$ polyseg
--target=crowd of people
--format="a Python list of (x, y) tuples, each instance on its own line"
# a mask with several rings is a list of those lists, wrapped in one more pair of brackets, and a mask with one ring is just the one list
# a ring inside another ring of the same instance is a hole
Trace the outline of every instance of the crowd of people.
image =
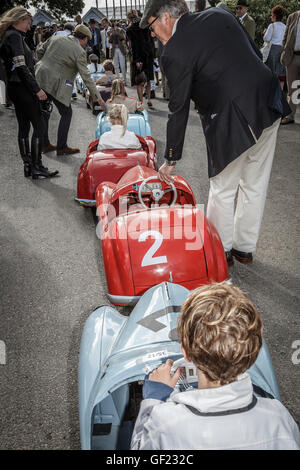
[[(76, 73), (81, 75), (94, 100), (108, 113), (113, 129), (99, 138), (99, 149), (116, 148), (140, 148), (139, 139), (126, 128), (128, 113), (143, 110), (143, 95), (151, 108), (151, 84), (159, 67), (164, 78), (164, 96), (170, 101), (166, 135), (165, 162), (159, 169), (160, 180), (170, 183), (177, 162), (181, 159), (191, 99), (200, 117), (207, 146), (208, 168), (210, 183), (207, 216), (217, 229), (222, 241), (229, 267), (236, 260), (242, 263), (252, 262), (259, 235), (279, 126), (294, 122), (296, 106), (292, 98), (294, 82), (300, 75), (300, 9), (289, 17), (286, 26), (282, 23), (283, 9), (279, 4), (271, 10), (272, 23), (266, 28), (264, 39), (270, 46), (264, 65), (261, 52), (255, 42), (255, 21), (248, 14), (247, 0), (237, 0), (235, 18), (222, 1), (216, 8), (205, 10), (204, 1), (196, 1), (196, 13), (190, 13), (185, 0), (148, 0), (142, 17), (135, 9), (127, 13), (128, 25), (102, 19), (101, 30), (93, 19), (86, 26), (78, 15), (75, 25), (38, 29), (32, 34), (33, 50), (28, 43), (28, 34), (32, 26), (32, 17), (25, 8), (17, 7), (4, 14), (0, 20), (0, 55), (5, 67), (8, 98), (14, 103), (18, 125), (18, 142), (26, 178), (53, 177), (58, 173), (42, 166), (42, 152), (56, 150), (57, 155), (73, 154), (80, 150), (68, 146), (67, 140), (72, 116), (71, 102)], [(183, 307), (178, 327), (184, 356), (198, 367), (199, 390), (172, 394), (180, 372), (170, 375), (171, 361), (165, 364), (151, 374), (144, 386), (144, 399), (135, 427), (132, 442), (133, 449), (229, 448), (300, 449), (300, 435), (296, 424), (282, 404), (276, 400), (253, 398), (252, 384), (246, 371), (255, 361), (262, 344), (262, 324), (256, 309), (240, 290), (228, 285), (201, 288), (191, 294)], [(55, 105), (60, 115), (56, 145), (49, 143), (48, 126), (51, 103)], [(137, 99), (128, 97), (125, 86), (127, 81), (126, 58), (128, 48), (130, 59), (130, 83), (137, 87)], [(104, 73), (97, 84), (90, 75), (99, 68)], [(287, 100), (282, 90), (286, 72), (288, 89)], [(30, 146), (29, 133), (31, 124), (34, 131)], [(106, 60), (100, 65), (101, 56)]]

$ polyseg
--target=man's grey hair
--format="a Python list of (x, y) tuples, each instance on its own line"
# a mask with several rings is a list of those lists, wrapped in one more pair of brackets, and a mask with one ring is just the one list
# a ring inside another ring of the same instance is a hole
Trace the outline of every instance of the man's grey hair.
[(174, 0), (176, 1), (172, 1), (172, 3), (167, 3), (163, 6), (156, 12), (154, 16), (160, 17), (165, 12), (169, 13), (172, 18), (178, 18), (189, 11), (189, 9), (185, 0)]

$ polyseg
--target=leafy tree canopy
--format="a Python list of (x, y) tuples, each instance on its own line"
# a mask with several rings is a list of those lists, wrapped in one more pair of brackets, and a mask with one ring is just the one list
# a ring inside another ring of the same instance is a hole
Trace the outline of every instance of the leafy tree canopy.
[(67, 17), (72, 17), (79, 13), (83, 10), (84, 6), (84, 0), (6, 0), (0, 2), (0, 16), (6, 11), (14, 7), (19, 6), (23, 6), (26, 8), (33, 7), (47, 10), (53, 16), (58, 19), (65, 15)]
[[(285, 10), (285, 16), (282, 21), (285, 23), (288, 15), (298, 10), (298, 0), (248, 0), (249, 6), (248, 13), (252, 16), (256, 23), (256, 33), (255, 40), (258, 45), (262, 47), (263, 41), (263, 37), (264, 31), (271, 22), (271, 10), (274, 6), (278, 5), (282, 5)], [(223, 0), (228, 6), (233, 13), (235, 13), (235, 7), (238, 0)], [(217, 2), (208, 0), (212, 3), (219, 3)]]

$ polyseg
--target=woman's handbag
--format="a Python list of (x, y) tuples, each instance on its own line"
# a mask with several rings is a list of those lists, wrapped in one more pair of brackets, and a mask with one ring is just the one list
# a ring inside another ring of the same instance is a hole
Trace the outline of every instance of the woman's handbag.
[(274, 22), (272, 25), (273, 29), (272, 34), (270, 41), (265, 41), (263, 46), (260, 50), (262, 54), (262, 59), (265, 64), (267, 60), (269, 55), (272, 44), (271, 41), (274, 31)]

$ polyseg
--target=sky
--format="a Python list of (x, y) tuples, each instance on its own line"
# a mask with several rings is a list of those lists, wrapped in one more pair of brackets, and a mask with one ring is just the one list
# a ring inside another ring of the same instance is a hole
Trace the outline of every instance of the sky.
[[(83, 10), (82, 14), (84, 14), (92, 7), (96, 7), (96, 0), (84, 0), (85, 6)], [(104, 11), (106, 4), (105, 0), (98, 0), (98, 6), (101, 11), (101, 7), (105, 7), (103, 9)], [(115, 0), (115, 7), (120, 6), (120, 0)], [(107, 0), (108, 6), (113, 6), (113, 1), (111, 0)], [(121, 0), (122, 2), (122, 6), (125, 5), (125, 0)], [(130, 5), (130, 0), (127, 0), (127, 5)]]
[[(95, 7), (96, 7), (96, 0), (84, 0), (85, 4), (82, 14), (85, 14), (92, 6)], [(104, 11), (106, 3), (105, 0), (98, 0), (98, 6), (101, 11), (101, 8), (102, 6)], [(120, 6), (120, 0), (115, 0), (115, 6), (118, 7)], [(108, 6), (113, 6), (113, 1), (111, 0), (107, 0), (108, 4)], [(140, 3), (143, 4), (147, 2), (147, 0), (141, 0)], [(125, 0), (121, 0), (122, 4), (122, 6), (125, 6)], [(129, 6), (130, 4), (130, 0), (127, 0), (127, 5)], [(135, 0), (133, 0), (133, 2), (131, 3), (135, 4)], [(139, 1), (137, 0), (137, 4), (139, 4)]]

